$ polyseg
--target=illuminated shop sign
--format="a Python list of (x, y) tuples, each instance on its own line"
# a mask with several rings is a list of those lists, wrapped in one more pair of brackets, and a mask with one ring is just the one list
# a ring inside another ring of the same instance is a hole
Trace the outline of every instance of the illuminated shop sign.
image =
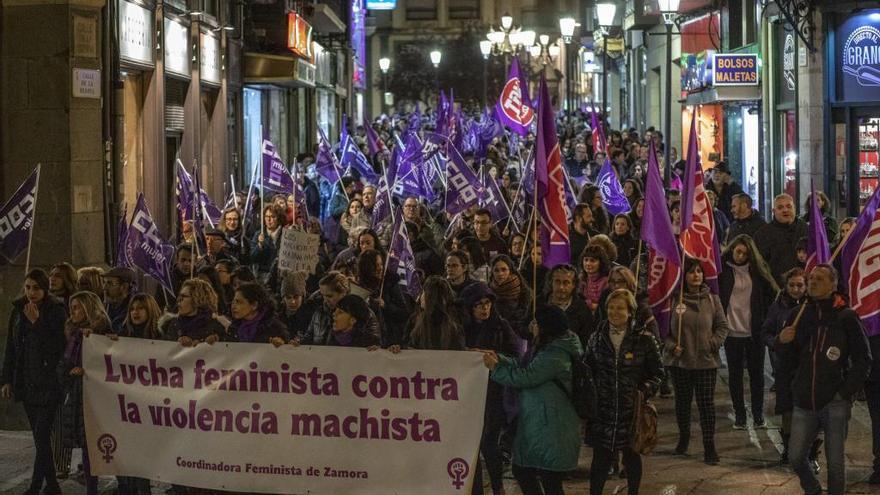
[(752, 86), (758, 84), (758, 56), (755, 54), (716, 54), (712, 58), (712, 82), (713, 86)]
[(191, 74), (190, 67), (190, 55), (189, 32), (188, 27), (178, 22), (166, 17), (164, 20), (164, 33), (165, 37), (164, 52), (165, 57), (164, 61), (166, 71), (189, 78)]
[(153, 65), (154, 61), (153, 38), (153, 12), (137, 5), (122, 0), (119, 4), (119, 52), (122, 59), (140, 64)]
[(367, 10), (392, 10), (396, 8), (397, 0), (367, 0), (366, 5)]
[(861, 12), (848, 18), (839, 25), (836, 35), (836, 52), (839, 56), (838, 85), (838, 95), (840, 100), (851, 101), (871, 101), (880, 100), (880, 8)]
[(204, 33), (200, 33), (200, 77), (202, 81), (217, 84), (221, 84), (221, 74), (220, 51), (219, 41), (217, 37)]
[(305, 21), (301, 16), (294, 12), (288, 13), (288, 39), (287, 46), (292, 52), (301, 57), (311, 61), (313, 57), (312, 42), (312, 26)]

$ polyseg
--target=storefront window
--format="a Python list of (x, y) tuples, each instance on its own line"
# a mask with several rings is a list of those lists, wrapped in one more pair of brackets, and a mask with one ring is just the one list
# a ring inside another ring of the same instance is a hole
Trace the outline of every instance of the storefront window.
[[(138, 73), (130, 73), (125, 75), (123, 80), (124, 98), (124, 146), (122, 159), (123, 163), (124, 185), (125, 189), (124, 193), (126, 202), (130, 210), (134, 209), (137, 193), (143, 190), (143, 148), (144, 144), (143, 135), (144, 74)], [(151, 177), (154, 171), (150, 171)]]
[(880, 139), (880, 118), (876, 117), (858, 118), (858, 154), (859, 176), (859, 193), (860, 205), (864, 205), (878, 186), (878, 158), (878, 139)]
[(260, 153), (262, 141), (261, 133), (262, 125), (262, 91), (250, 88), (244, 88), (243, 92), (244, 148), (244, 162), (245, 180), (250, 181), (255, 166), (260, 163)]
[(783, 132), (781, 133), (783, 154), (783, 191), (793, 197), (797, 199), (797, 151), (795, 111), (782, 112)]

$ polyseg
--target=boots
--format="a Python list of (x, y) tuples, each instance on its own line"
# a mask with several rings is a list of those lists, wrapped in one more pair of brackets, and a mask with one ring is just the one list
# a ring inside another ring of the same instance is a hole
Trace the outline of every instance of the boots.
[(680, 433), (678, 443), (675, 449), (675, 455), (686, 455), (688, 449), (689, 441), (689, 434), (684, 433)]
[(820, 452), (820, 448), (823, 442), (821, 438), (817, 438), (813, 443), (809, 456), (809, 463), (815, 475), (818, 475), (820, 471), (820, 466), (818, 460)]
[(782, 431), (781, 434), (783, 450), (780, 456), (780, 464), (789, 464), (788, 450), (789, 442), (790, 435), (786, 432)]
[(720, 461), (713, 442), (713, 444), (705, 445), (704, 448), (704, 462), (708, 465), (717, 465)]

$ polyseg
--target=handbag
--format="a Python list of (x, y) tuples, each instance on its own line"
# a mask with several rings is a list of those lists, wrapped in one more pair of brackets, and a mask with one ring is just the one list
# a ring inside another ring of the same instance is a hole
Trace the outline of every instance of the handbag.
[(658, 438), (657, 431), (658, 415), (656, 407), (647, 398), (640, 389), (635, 391), (633, 420), (630, 437), (630, 446), (633, 451), (641, 455), (648, 455), (653, 451), (657, 444)]

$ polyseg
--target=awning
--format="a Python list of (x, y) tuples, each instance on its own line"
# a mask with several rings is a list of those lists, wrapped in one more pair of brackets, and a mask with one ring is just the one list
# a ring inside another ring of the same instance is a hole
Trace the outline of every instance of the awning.
[(282, 86), (315, 88), (315, 65), (292, 55), (282, 55), (248, 52), (244, 54), (244, 84), (269, 84)]
[(688, 105), (710, 104), (735, 101), (750, 101), (761, 100), (761, 88), (759, 84), (754, 86), (724, 86), (711, 88), (695, 93), (688, 94), (684, 102)]
[(312, 10), (311, 14), (306, 14), (306, 19), (314, 28), (318, 33), (325, 34), (340, 34), (345, 33), (346, 28), (346, 24), (342, 22), (330, 6), (322, 3), (308, 5)]

